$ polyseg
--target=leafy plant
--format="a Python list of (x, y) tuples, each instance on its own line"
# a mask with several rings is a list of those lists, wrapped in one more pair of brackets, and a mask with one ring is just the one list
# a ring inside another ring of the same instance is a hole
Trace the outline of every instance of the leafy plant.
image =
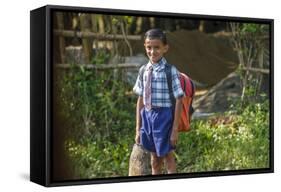
[[(198, 120), (193, 123), (192, 131), (187, 134), (180, 135), (179, 144), (177, 152), (178, 170), (180, 172), (199, 172), (212, 171), (235, 170), (261, 168), (265, 168), (269, 167), (269, 106), (268, 101), (264, 101), (263, 103), (249, 104), (246, 108), (237, 110), (237, 112), (228, 112), (221, 116), (205, 121)], [(220, 121), (215, 121), (216, 118), (221, 119)]]
[(239, 60), (239, 66), (238, 71), (241, 77), (242, 81), (242, 88), (243, 86), (241, 98), (243, 104), (245, 96), (247, 90), (252, 89), (256, 97), (261, 91), (261, 87), (263, 79), (263, 75), (261, 72), (267, 71), (265, 70), (269, 68), (269, 59), (269, 26), (260, 24), (250, 23), (236, 23), (232, 22), (234, 23), (230, 23), (230, 29), (232, 34), (231, 39), (232, 44), (235, 51), (237, 51), (237, 55)]

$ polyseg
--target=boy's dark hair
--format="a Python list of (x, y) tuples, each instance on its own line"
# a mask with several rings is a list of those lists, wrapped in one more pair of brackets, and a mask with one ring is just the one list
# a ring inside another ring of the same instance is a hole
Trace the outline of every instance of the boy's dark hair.
[(146, 32), (144, 36), (144, 40), (149, 39), (160, 39), (163, 43), (165, 45), (167, 44), (167, 40), (166, 35), (161, 29), (154, 28), (156, 29), (151, 29)]

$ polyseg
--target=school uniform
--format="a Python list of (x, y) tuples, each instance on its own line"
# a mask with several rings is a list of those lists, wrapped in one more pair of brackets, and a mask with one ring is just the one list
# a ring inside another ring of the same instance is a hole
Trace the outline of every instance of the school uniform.
[[(140, 129), (140, 144), (146, 149), (152, 152), (156, 152), (157, 156), (162, 157), (168, 154), (173, 148), (170, 143), (170, 138), (172, 130), (174, 114), (173, 106), (170, 98), (169, 91), (165, 69), (168, 64), (166, 60), (163, 56), (158, 63), (154, 64), (150, 62), (140, 68), (138, 77), (133, 90), (137, 95), (143, 97), (144, 105), (145, 106), (141, 111), (141, 115), (142, 125)], [(184, 94), (180, 83), (178, 71), (173, 65), (171, 69), (172, 85), (172, 91), (175, 98), (181, 98)], [(142, 70), (144, 70), (143, 75), (141, 73)], [(148, 90), (147, 85), (150, 85)]]

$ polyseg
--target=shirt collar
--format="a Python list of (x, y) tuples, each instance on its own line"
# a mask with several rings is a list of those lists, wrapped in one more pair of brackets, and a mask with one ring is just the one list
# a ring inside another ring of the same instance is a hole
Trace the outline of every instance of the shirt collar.
[(153, 64), (149, 61), (147, 65), (147, 69), (151, 66), (152, 66), (154, 71), (159, 71), (165, 68), (165, 64), (168, 62), (166, 60), (163, 56), (158, 62), (158, 63)]

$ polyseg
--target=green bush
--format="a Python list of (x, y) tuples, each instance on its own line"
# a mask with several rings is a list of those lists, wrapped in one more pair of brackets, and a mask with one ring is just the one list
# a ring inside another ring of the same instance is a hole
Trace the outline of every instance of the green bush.
[[(208, 120), (194, 120), (191, 131), (187, 133), (180, 133), (179, 142), (176, 150), (177, 168), (179, 173), (201, 172), (212, 171), (237, 170), (263, 168), (269, 168), (269, 126), (268, 103), (248, 105), (242, 114), (237, 114), (228, 112), (216, 118)], [(133, 144), (134, 130), (131, 130), (130, 134), (124, 136), (120, 136), (118, 144), (114, 144), (105, 140), (99, 143), (88, 140), (83, 144), (79, 144), (72, 142), (68, 142), (68, 151), (73, 160), (80, 178), (114, 177), (115, 176), (127, 176), (129, 159), (131, 148)], [(223, 120), (231, 117), (229, 122), (225, 123), (220, 121), (214, 122), (217, 119)]]
[[(189, 133), (180, 135), (179, 143), (177, 152), (178, 170), (180, 172), (201, 172), (208, 171), (237, 170), (246, 169), (265, 168), (269, 168), (269, 106), (267, 100), (263, 103), (250, 104), (244, 109), (239, 109), (242, 113), (227, 112), (219, 117), (209, 120), (195, 120), (192, 125), (192, 129)], [(219, 121), (216, 123), (213, 122), (217, 119), (228, 119), (229, 121), (225, 123)]]
[(59, 73), (57, 76), (57, 83), (55, 91), (59, 98), (57, 102), (59, 113), (58, 118), (67, 123), (65, 131), (69, 138), (71, 138), (77, 141), (86, 138), (90, 138), (96, 141), (101, 141), (108, 140), (113, 142), (119, 139), (119, 137), (127, 133), (128, 130), (135, 126), (134, 124), (135, 114), (134, 116), (136, 99), (132, 94), (127, 94), (132, 88), (124, 82), (122, 80), (122, 72), (118, 71), (97, 71), (74, 65), (69, 71)]
[(74, 65), (69, 69), (56, 74), (55, 94), (57, 99), (56, 104), (58, 110), (56, 120), (60, 122), (60, 126), (63, 126), (63, 131), (65, 134), (64, 148), (69, 156), (73, 170), (74, 178), (86, 178), (127, 175), (128, 167), (129, 148), (133, 145), (135, 130), (135, 114), (136, 98), (131, 92), (132, 87), (122, 80), (123, 75), (121, 71), (98, 71), (91, 69), (87, 69), (81, 66)]
[(131, 147), (133, 146), (132, 139), (133, 135), (130, 137), (123, 137), (119, 142), (115, 143), (110, 142), (105, 140), (101, 143), (90, 140), (87, 140), (82, 143), (78, 144), (73, 141), (69, 141), (66, 143), (66, 147), (73, 162), (75, 175), (76, 178), (100, 178), (109, 177), (126, 176), (128, 173), (128, 166)]

